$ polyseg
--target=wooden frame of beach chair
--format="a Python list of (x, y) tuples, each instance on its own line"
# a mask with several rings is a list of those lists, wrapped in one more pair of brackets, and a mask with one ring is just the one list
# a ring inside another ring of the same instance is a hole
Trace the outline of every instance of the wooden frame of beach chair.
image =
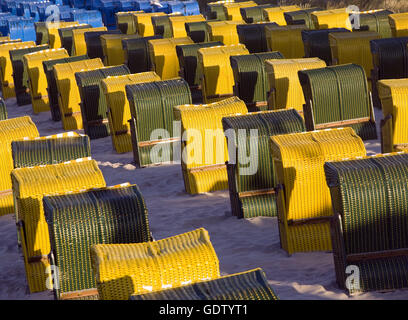
[[(405, 190), (408, 179), (408, 154), (402, 152), (386, 155), (379, 155), (370, 157), (356, 158), (327, 162), (324, 167), (327, 181), (331, 194), (334, 215), (331, 220), (331, 229), (336, 280), (339, 287), (351, 294), (370, 291), (388, 291), (408, 287), (408, 245), (406, 235), (406, 210), (407, 194)], [(353, 281), (346, 281), (351, 269), (354, 274)]]
[(340, 160), (349, 157), (365, 156), (366, 152), (364, 144), (360, 137), (356, 134), (352, 128), (338, 128), (318, 131), (271, 136), (271, 145), (272, 155), (278, 180), (278, 219), (281, 247), (290, 255), (296, 252), (327, 251), (332, 249), (330, 234), (330, 224), (333, 214), (329, 188), (326, 183), (323, 166), (326, 161)]

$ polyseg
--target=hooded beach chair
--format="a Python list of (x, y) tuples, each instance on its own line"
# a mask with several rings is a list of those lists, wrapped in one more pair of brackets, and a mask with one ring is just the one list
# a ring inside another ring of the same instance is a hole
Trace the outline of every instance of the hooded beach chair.
[(154, 29), (152, 22), (152, 17), (155, 16), (162, 16), (167, 15), (163, 12), (156, 12), (148, 13), (142, 12), (144, 13), (137, 13), (133, 14), (134, 23), (135, 25), (137, 35), (138, 34), (142, 37), (155, 36)]
[(61, 28), (65, 28), (74, 26), (79, 25), (79, 22), (75, 21), (65, 22), (67, 21), (61, 21), (57, 22), (49, 22), (45, 25), (47, 29), (48, 37), (48, 43), (51, 49), (52, 48), (61, 48), (62, 45), (60, 35), (58, 30)]
[(265, 29), (266, 37), (267, 41), (268, 51), (278, 51), (287, 59), (294, 59), (303, 58), (305, 55), (304, 46), (302, 38), (302, 31), (306, 29), (306, 26), (302, 25), (282, 26), (275, 26), (266, 26)]
[(359, 16), (360, 22), (360, 29), (366, 29), (369, 31), (377, 32), (382, 38), (393, 38), (392, 31), (389, 21), (389, 16), (394, 13), (389, 10), (371, 10), (373, 11), (360, 12)]
[(265, 20), (270, 22), (274, 22), (281, 26), (285, 26), (286, 25), (285, 12), (297, 11), (302, 9), (300, 7), (296, 5), (291, 5), (293, 6), (281, 6), (264, 8), (263, 11), (264, 18)]
[(210, 41), (217, 41), (221, 42), (225, 45), (239, 44), (239, 38), (237, 30), (237, 25), (241, 25), (246, 23), (243, 21), (207, 21), (207, 27)]
[(100, 58), (102, 61), (104, 58), (104, 54), (102, 42), (101, 37), (102, 35), (115, 34), (121, 34), (120, 30), (110, 30), (106, 31), (101, 31), (95, 32), (93, 31), (89, 32), (85, 32), (84, 35), (87, 50), (87, 54), (91, 59), (96, 58)]
[(277, 26), (277, 23), (265, 22), (260, 22), (252, 24), (245, 24), (237, 25), (237, 32), (239, 40), (239, 43), (244, 44), (250, 53), (263, 53), (268, 51), (266, 34), (265, 27), (268, 26)]
[(276, 5), (270, 4), (267, 4), (263, 5), (258, 5), (249, 7), (245, 7), (241, 8), (240, 9), (241, 16), (244, 21), (249, 24), (252, 24), (260, 22), (266, 21), (266, 17), (265, 19), (263, 12), (263, 9), (267, 8), (276, 7)]
[(304, 25), (309, 29), (315, 29), (315, 26), (311, 16), (312, 13), (318, 11), (322, 11), (323, 9), (317, 7), (313, 7), (311, 8), (303, 9), (295, 11), (290, 11), (284, 12), (284, 17), (287, 24), (288, 25)]
[(80, 29), (87, 29), (92, 28), (92, 26), (88, 24), (80, 24), (72, 26), (61, 28), (58, 30), (61, 42), (61, 47), (66, 49), (68, 53), (71, 57), (72, 54), (73, 46), (73, 30)]
[(222, 5), (226, 18), (226, 20), (233, 21), (241, 21), (242, 17), (240, 9), (243, 8), (252, 7), (257, 5), (258, 4), (253, 1), (244, 1), (240, 2), (225, 3)]
[(103, 57), (103, 61), (106, 66), (114, 66), (124, 64), (125, 60), (124, 54), (125, 55), (122, 45), (122, 41), (125, 39), (129, 39), (140, 38), (140, 36), (135, 34), (131, 35), (121, 34), (105, 34), (100, 37), (100, 40), (102, 45)]
[(85, 41), (85, 33), (92, 32), (96, 32), (107, 31), (107, 27), (97, 27), (99, 28), (78, 29), (74, 29), (72, 32), (73, 36), (73, 40), (71, 54), (72, 55), (74, 56), (85, 55), (87, 54), (87, 45)]
[(171, 37), (176, 38), (180, 38), (187, 37), (187, 34), (185, 26), (186, 23), (195, 22), (201, 22), (205, 21), (205, 20), (204, 16), (200, 14), (201, 15), (180, 16), (175, 16), (169, 17), (170, 27), (171, 33)]
[(197, 22), (191, 22), (185, 23), (186, 33), (187, 31), (187, 36), (191, 38), (194, 42), (195, 43), (210, 42), (210, 37), (209, 32), (207, 26), (207, 21), (201, 21)]
[[(151, 18), (154, 31), (154, 35), (159, 35), (163, 37), (161, 38), (171, 38), (173, 37), (173, 33), (172, 28), (170, 22), (170, 18), (173, 17), (182, 16), (182, 12), (177, 12), (169, 14), (165, 15), (153, 16)], [(186, 36), (188, 35), (184, 35), (184, 37)]]
[(142, 13), (142, 11), (123, 11), (115, 13), (115, 16), (117, 29), (122, 30), (120, 31), (124, 34), (136, 34), (136, 29), (134, 21), (133, 14), (138, 13)]

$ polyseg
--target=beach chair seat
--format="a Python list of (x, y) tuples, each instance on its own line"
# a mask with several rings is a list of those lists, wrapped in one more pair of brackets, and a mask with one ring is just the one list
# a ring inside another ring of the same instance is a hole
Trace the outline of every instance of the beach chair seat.
[(338, 32), (329, 34), (329, 38), (332, 55), (332, 61), (333, 65), (340, 65), (352, 63), (359, 65), (363, 67), (367, 76), (369, 86), (371, 92), (371, 72), (373, 68), (373, 59), (370, 48), (370, 41), (380, 39), (380, 35), (378, 33), (369, 31), (361, 31), (359, 32), (344, 32), (346, 33)]
[(39, 133), (34, 123), (29, 116), (24, 116), (22, 117), (14, 118), (0, 121), (0, 157), (2, 164), (0, 167), (0, 216), (13, 213), (14, 211), (13, 200), (12, 183), (10, 175), (13, 168), (13, 160), (12, 155), (11, 142), (16, 139), (21, 139), (25, 137), (38, 137)]
[(408, 44), (408, 37), (400, 37), (394, 38), (372, 40), (370, 44), (373, 60), (373, 69), (371, 72), (372, 88), (373, 102), (377, 109), (381, 107), (377, 86), (378, 80), (389, 79), (397, 79), (408, 78), (408, 52), (407, 48)]
[(146, 204), (138, 186), (125, 183), (119, 186), (88, 190), (84, 192), (49, 195), (43, 198), (45, 218), (48, 226), (53, 261), (59, 270), (57, 277), (54, 281), (54, 292), (57, 298), (62, 300), (69, 299), (98, 299), (95, 279), (91, 267), (90, 248), (96, 244), (144, 243), (151, 240)]
[(246, 103), (249, 111), (264, 111), (268, 109), (267, 97), (267, 93), (269, 89), (269, 82), (267, 73), (265, 69), (265, 60), (276, 59), (283, 59), (283, 56), (278, 52), (267, 52), (263, 53), (259, 53), (247, 55), (233, 56), (230, 57), (231, 66), (233, 71), (235, 85), (234, 86), (234, 95), (238, 97)]
[(131, 295), (129, 300), (278, 300), (277, 296), (269, 285), (266, 278), (265, 274), (261, 268), (252, 270), (218, 278), (218, 279), (203, 281), (171, 289), (162, 290), (154, 292), (137, 295)]
[(302, 31), (306, 29), (306, 25), (293, 25), (289, 26), (266, 26), (265, 29), (266, 37), (267, 41), (268, 51), (278, 51), (287, 59), (297, 59), (304, 58), (305, 54), (304, 46), (302, 38)]
[(360, 29), (366, 29), (369, 31), (377, 32), (382, 38), (393, 38), (391, 27), (389, 21), (389, 15), (394, 13), (389, 10), (372, 10), (374, 11), (362, 12), (359, 14), (360, 24)]
[(131, 114), (128, 100), (126, 96), (125, 86), (133, 84), (157, 81), (161, 80), (159, 76), (153, 72), (143, 72), (145, 73), (132, 74), (119, 76), (107, 77), (101, 81), (101, 89), (106, 98), (108, 120), (113, 146), (117, 153), (132, 152), (132, 144), (130, 126)]
[(408, 13), (393, 13), (395, 14), (391, 14), (387, 17), (389, 18), (389, 22), (391, 29), (393, 38), (394, 37), (407, 37), (408, 35)]
[(327, 65), (333, 65), (332, 56), (329, 37), (329, 34), (333, 33), (342, 32), (351, 32), (344, 28), (334, 28), (330, 29), (310, 30), (302, 30), (302, 38), (304, 46), (305, 52), (305, 58), (311, 58), (316, 57), (321, 59), (325, 61)]
[(29, 92), (31, 97), (33, 112), (36, 114), (41, 112), (45, 112), (50, 111), (49, 100), (47, 89), (47, 79), (43, 67), (43, 61), (61, 58), (69, 57), (68, 53), (63, 47), (58, 49), (48, 49), (31, 53), (25, 54), (23, 57), (24, 68), (25, 68), (28, 75), (28, 84)]
[(27, 42), (21, 42), (4, 44), (0, 45), (0, 63), (1, 87), (2, 95), (3, 99), (7, 99), (15, 96), (14, 84), (13, 75), (13, 70), (10, 58), (9, 52), (12, 50), (31, 47), (35, 47), (35, 43), (32, 41)]
[(198, 62), (198, 50), (202, 48), (220, 46), (224, 45), (220, 42), (204, 42), (202, 43), (197, 43), (193, 44), (181, 45), (176, 46), (176, 50), (178, 58), (180, 68), (179, 75), (186, 80), (189, 85), (192, 95), (193, 100), (197, 100), (202, 99), (201, 89), (200, 84), (200, 80), (202, 76), (202, 71), (201, 66)]
[(72, 53), (73, 45), (73, 30), (80, 29), (88, 29), (93, 27), (89, 24), (80, 24), (72, 26), (58, 29), (59, 34), (61, 42), (61, 47), (66, 49), (68, 53), (71, 57)]
[(89, 59), (54, 65), (53, 69), (58, 91), (58, 103), (64, 130), (70, 130), (83, 129), (83, 124), (80, 105), (81, 99), (78, 86), (75, 77), (75, 73), (85, 69), (90, 70), (98, 69), (104, 67), (102, 61), (98, 58), (94, 59)]
[(85, 70), (75, 73), (76, 82), (79, 90), (81, 101), (80, 106), (84, 131), (91, 139), (103, 138), (110, 135), (107, 113), (107, 105), (105, 96), (102, 92), (100, 86), (100, 81), (110, 76), (116, 76), (130, 74), (129, 69), (124, 65), (118, 65), (118, 66), (98, 68), (98, 69)]
[(198, 22), (191, 22), (185, 23), (186, 33), (187, 31), (187, 36), (191, 38), (194, 42), (195, 43), (210, 42), (210, 37), (207, 26), (207, 21), (200, 21)]
[(240, 8), (241, 17), (246, 23), (251, 24), (266, 21), (266, 17), (265, 19), (263, 12), (263, 9), (268, 8), (274, 7), (277, 5), (268, 4), (264, 4), (266, 5), (259, 5), (248, 7), (244, 7)]
[(55, 77), (53, 68), (56, 64), (60, 64), (78, 61), (85, 60), (89, 59), (87, 55), (81, 56), (75, 56), (57, 59), (53, 60), (49, 60), (43, 61), (43, 65), (44, 71), (47, 81), (47, 88), (49, 104), (51, 113), (51, 117), (53, 121), (61, 121), (61, 116), (58, 103), (58, 91)]
[(393, 80), (382, 80), (378, 82), (379, 97), (381, 101), (382, 105), (383, 118), (381, 122), (381, 131), (382, 153), (388, 153), (396, 151), (399, 145), (404, 145), (408, 143), (408, 131), (406, 126), (408, 118), (407, 100), (408, 96), (408, 79), (395, 79)]
[(43, 203), (43, 196), (49, 194), (60, 192), (78, 191), (85, 189), (105, 187), (105, 182), (102, 174), (97, 165), (96, 161), (85, 158), (58, 164), (14, 169), (11, 175), (16, 212), (16, 218), (18, 222), (18, 230), (21, 238), (27, 281), (30, 293), (45, 291), (46, 289), (52, 290), (50, 262), (48, 256), (51, 250), (48, 226), (45, 219)]
[(87, 51), (86, 53), (91, 59), (96, 58), (100, 58), (102, 61), (104, 58), (104, 54), (102, 42), (101, 37), (102, 35), (115, 34), (121, 34), (120, 30), (110, 30), (106, 31), (97, 31), (85, 32), (84, 35)]
[(246, 23), (243, 21), (207, 21), (207, 27), (210, 41), (217, 41), (221, 42), (225, 45), (234, 45), (239, 44), (240, 41), (237, 30), (237, 25), (241, 25)]
[(157, 75), (159, 75), (162, 80), (166, 80), (174, 78), (179, 76), (179, 72), (180, 68), (179, 64), (176, 50), (176, 46), (186, 44), (193, 44), (193, 41), (187, 37), (182, 38), (160, 39), (148, 40), (148, 49), (153, 66), (153, 71), (155, 71)]
[(301, 10), (300, 6), (295, 5), (291, 5), (293, 6), (280, 6), (265, 8), (263, 10), (264, 19), (270, 22), (274, 22), (281, 26), (283, 26), (287, 25), (284, 13), (285, 14), (286, 12), (297, 11)]
[(326, 66), (325, 62), (317, 58), (307, 58), (303, 59), (283, 59), (265, 60), (265, 70), (268, 76), (269, 89), (268, 94), (268, 105), (271, 110), (294, 108), (303, 115), (303, 105), (305, 104), (305, 100), (301, 84), (299, 80), (298, 73), (300, 70), (304, 70), (322, 68)]
[(204, 105), (181, 105), (174, 107), (174, 119), (181, 122), (181, 137), (182, 135), (181, 150), (182, 158), (181, 165), (186, 193), (195, 194), (220, 190), (226, 190), (228, 187), (228, 179), (226, 165), (226, 161), (228, 161), (228, 150), (222, 126), (222, 118), (239, 114), (244, 114), (248, 113), (245, 103), (237, 97), (231, 97), (215, 103)]
[(271, 136), (271, 149), (278, 182), (278, 221), (281, 246), (289, 255), (298, 252), (323, 251), (333, 250), (330, 235), (330, 221), (333, 215), (330, 192), (326, 182), (323, 167), (325, 162), (366, 155), (364, 144), (360, 137), (356, 134), (352, 128), (341, 128), (307, 132)]
[(188, 37), (187, 32), (185, 26), (186, 23), (197, 22), (204, 22), (205, 20), (204, 16), (200, 14), (199, 15), (179, 16), (170, 16), (169, 18), (171, 34), (171, 37), (175, 38), (179, 38)]
[(92, 32), (96, 32), (107, 31), (107, 27), (100, 27), (96, 28), (80, 29), (75, 29), (72, 31), (73, 37), (73, 41), (72, 46), (71, 55), (75, 56), (86, 55), (87, 53), (87, 45), (85, 39), (85, 33)]
[(81, 158), (86, 158), (91, 156), (89, 137), (71, 131), (48, 136), (21, 139), (21, 138), (13, 140), (11, 144), (13, 163), (13, 167), (16, 168), (31, 167), (45, 165), (56, 164)]
[(234, 77), (232, 68), (230, 62), (230, 56), (250, 54), (243, 44), (236, 45), (221, 46), (206, 48), (202, 48), (198, 50), (198, 62), (203, 74), (201, 78), (201, 88), (204, 102), (207, 103), (215, 102), (233, 96)]
[(353, 64), (346, 64), (348, 65), (333, 66), (317, 69), (299, 71), (299, 77), (303, 90), (306, 103), (304, 107), (304, 114), (307, 130), (310, 131), (322, 129), (348, 126), (353, 128), (358, 135), (364, 140), (377, 139), (377, 134), (373, 107), (365, 73), (363, 67)]
[(226, 18), (226, 20), (233, 21), (241, 21), (242, 17), (240, 9), (243, 8), (249, 7), (253, 7), (257, 5), (258, 4), (253, 1), (242, 1), (244, 2), (239, 2), (225, 3), (222, 5)]
[(145, 72), (153, 70), (153, 63), (148, 48), (148, 44), (149, 40), (160, 39), (163, 37), (159, 36), (152, 36), (150, 37), (146, 37), (127, 39), (122, 39), (122, 45), (124, 52), (124, 62), (130, 70), (132, 74), (135, 73)]
[[(328, 185), (331, 193), (334, 215), (331, 222), (334, 264), (337, 282), (340, 288), (347, 290), (349, 294), (371, 291), (388, 291), (408, 287), (408, 281), (407, 232), (407, 200), (406, 186), (408, 179), (408, 153), (395, 153), (394, 154), (332, 161), (325, 164), (324, 168)], [(346, 281), (350, 274), (349, 270), (353, 270), (354, 281)]]
[(324, 29), (339, 28), (344, 28), (352, 31), (352, 27), (351, 22), (349, 18), (351, 11), (346, 8), (340, 8), (338, 9), (334, 9), (328, 10), (318, 11), (311, 13), (311, 17), (316, 30)]
[(134, 21), (133, 14), (138, 13), (142, 13), (142, 11), (121, 11), (116, 13), (115, 14), (116, 23), (117, 29), (118, 29), (124, 34), (136, 34), (136, 29)]
[[(174, 288), (204, 280), (219, 278), (220, 274), (218, 259), (210, 240), (208, 233), (204, 228), (156, 241), (130, 244), (97, 244), (91, 247), (90, 251), (92, 267), (96, 280), (100, 300), (128, 300), (131, 294), (142, 294), (167, 288)], [(122, 268), (117, 268), (119, 263)]]
[(15, 95), (17, 99), (17, 103), (19, 106), (26, 105), (31, 103), (31, 97), (29, 92), (28, 77), (28, 72), (24, 67), (23, 56), (26, 54), (44, 50), (49, 49), (48, 45), (42, 45), (38, 46), (19, 48), (9, 51), (11, 63), (13, 71), (13, 78)]
[(122, 45), (122, 41), (125, 39), (129, 39), (140, 38), (140, 36), (136, 34), (131, 35), (121, 34), (103, 34), (100, 38), (102, 44), (103, 56), (103, 61), (106, 66), (115, 66), (119, 65), (124, 64), (125, 60), (125, 54)]
[(244, 44), (250, 53), (263, 53), (268, 51), (266, 35), (265, 28), (267, 26), (277, 26), (277, 23), (265, 22), (259, 22), (252, 24), (247, 24), (237, 25), (237, 32), (239, 39), (239, 43)]
[[(277, 181), (269, 141), (271, 136), (297, 132), (305, 132), (305, 127), (304, 122), (300, 115), (293, 109), (288, 110), (271, 111), (252, 113), (227, 117), (224, 117), (222, 121), (224, 130), (228, 144), (229, 158), (234, 160), (227, 162), (228, 182), (232, 214), (238, 218), (251, 218), (261, 216), (266, 216), (273, 217), (277, 216)], [(257, 134), (251, 137), (251, 130), (257, 130)], [(245, 135), (241, 134), (242, 130), (245, 130)], [(254, 144), (255, 148), (251, 149), (251, 144)], [(233, 134), (231, 137), (231, 130), (233, 130)]]
[(317, 7), (313, 7), (311, 8), (300, 9), (302, 10), (284, 12), (284, 17), (287, 24), (288, 25), (304, 25), (309, 29), (315, 29), (315, 26), (311, 16), (312, 13), (318, 11), (322, 11), (323, 9)]
[(179, 158), (180, 133), (174, 127), (174, 122), (173, 107), (181, 105), (187, 105), (192, 103), (191, 95), (188, 84), (182, 79), (166, 80), (125, 85), (126, 95), (129, 102), (130, 111), (132, 118), (130, 124), (134, 158), (135, 163), (140, 167), (157, 163), (169, 162)]

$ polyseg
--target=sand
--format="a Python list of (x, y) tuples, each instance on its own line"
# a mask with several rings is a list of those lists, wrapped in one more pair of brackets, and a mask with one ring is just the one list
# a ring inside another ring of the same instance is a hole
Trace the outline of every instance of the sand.
[[(239, 272), (259, 267), (263, 268), (270, 284), (281, 299), (408, 299), (408, 290), (398, 290), (387, 293), (368, 293), (350, 297), (336, 286), (332, 252), (296, 253), (289, 257), (280, 247), (277, 219), (260, 217), (246, 220), (239, 220), (231, 215), (228, 190), (193, 196), (185, 193), (180, 164), (163, 165), (140, 169), (134, 167), (132, 153), (118, 154), (112, 149), (111, 137), (91, 141), (92, 157), (97, 160), (108, 185), (130, 182), (139, 186), (145, 198), (149, 212), (150, 228), (156, 240), (186, 232), (202, 227), (208, 230), (213, 244), (220, 261), (220, 268), (223, 275)], [(15, 223), (12, 215), (0, 216), (0, 299), (54, 299), (51, 292), (28, 294), (27, 290), (23, 260), (17, 245)], [(9, 118), (27, 115), (31, 116), (42, 136), (63, 132), (61, 123), (52, 121), (49, 113), (33, 114), (31, 105), (20, 107), (16, 105), (16, 99), (8, 99), (7, 103)], [(380, 141), (367, 141), (366, 146), (370, 155), (380, 153)], [(376, 110), (377, 123), (379, 124), (382, 113)]]

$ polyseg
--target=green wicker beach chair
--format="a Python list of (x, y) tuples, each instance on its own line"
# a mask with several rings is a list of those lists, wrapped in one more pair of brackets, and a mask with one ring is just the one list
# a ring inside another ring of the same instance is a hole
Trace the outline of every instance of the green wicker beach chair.
[(0, 120), (4, 120), (8, 118), (7, 110), (5, 102), (2, 97), (1, 99), (0, 97)]
[(332, 58), (331, 49), (329, 39), (329, 34), (337, 32), (351, 32), (344, 28), (333, 28), (331, 29), (309, 30), (302, 30), (302, 38), (304, 45), (305, 53), (305, 57), (308, 58), (317, 57), (325, 61), (327, 65), (333, 65)]
[(152, 63), (150, 55), (148, 51), (148, 41), (155, 39), (161, 39), (161, 36), (151, 36), (147, 37), (132, 39), (126, 39), (122, 40), (123, 50), (124, 48), (125, 63), (128, 67), (132, 73), (146, 72), (154, 69), (153, 68)]
[(370, 43), (374, 66), (371, 77), (372, 81), (373, 99), (374, 105), (379, 108), (381, 108), (381, 103), (378, 94), (377, 83), (379, 80), (408, 78), (408, 51), (407, 47), (408, 43), (408, 37), (402, 37), (398, 38), (394, 38), (373, 40)]
[(47, 88), (52, 120), (55, 121), (61, 121), (61, 116), (59, 107), (58, 102), (58, 91), (54, 71), (53, 73), (53, 68), (56, 64), (60, 64), (78, 61), (90, 59), (86, 54), (81, 56), (75, 56), (53, 60), (43, 61), (43, 65), (45, 74), (46, 74), (48, 87)]
[(266, 20), (263, 13), (263, 9), (266, 8), (276, 7), (278, 5), (267, 4), (265, 5), (260, 5), (252, 7), (240, 8), (241, 15), (244, 21), (249, 24), (261, 22)]
[(50, 47), (47, 45), (42, 45), (38, 46), (14, 50), (10, 51), (10, 57), (12, 65), (13, 71), (14, 88), (16, 93), (17, 103), (19, 106), (26, 105), (31, 103), (31, 97), (29, 93), (28, 74), (27, 70), (24, 68), (23, 57), (25, 54), (39, 51), (44, 50)]
[[(173, 150), (179, 150), (180, 136), (173, 130), (173, 107), (192, 103), (191, 93), (187, 82), (182, 79), (169, 80), (129, 85), (126, 86), (126, 94), (129, 101), (130, 109), (132, 117), (130, 124), (134, 158), (137, 165), (141, 167), (146, 165), (171, 161), (173, 160), (173, 156), (180, 156), (173, 154)], [(164, 137), (159, 135), (156, 139), (152, 140), (151, 134), (157, 129), (164, 129), (170, 136)]]
[(81, 158), (86, 158), (91, 156), (89, 136), (81, 135), (74, 132), (68, 132), (50, 136), (20, 140), (16, 140), (11, 143), (13, 162), (14, 168), (32, 167), (41, 165), (54, 164), (60, 163)]
[(180, 45), (176, 46), (176, 49), (180, 67), (179, 73), (181, 77), (185, 79), (188, 84), (189, 84), (192, 95), (193, 101), (200, 100), (202, 99), (200, 80), (202, 73), (201, 66), (198, 62), (198, 50), (201, 48), (218, 46), (222, 46), (224, 44), (221, 42), (203, 42), (205, 43), (200, 43), (185, 45)]
[(265, 26), (277, 26), (277, 24), (272, 22), (260, 22), (262, 23), (249, 24), (245, 24), (237, 25), (237, 31), (239, 38), (239, 42), (245, 45), (250, 53), (260, 53), (268, 51), (267, 41), (265, 31)]
[(46, 26), (46, 22), (36, 22), (34, 23), (36, 35), (36, 43), (37, 45), (48, 44), (49, 39), (48, 38), (48, 30)]
[(210, 41), (210, 37), (207, 26), (207, 21), (201, 21), (197, 22), (191, 22), (185, 23), (185, 26), (188, 37), (189, 37), (196, 43), (208, 42)]
[(57, 299), (97, 299), (98, 295), (95, 278), (91, 268), (90, 248), (96, 244), (115, 244), (148, 242), (152, 240), (150, 234), (147, 208), (139, 188), (135, 185), (124, 184), (119, 186), (86, 191), (79, 193), (49, 196), (43, 198), (45, 216), (50, 236), (52, 260), (58, 268), (58, 277), (54, 284), (58, 283), (54, 290)]
[(269, 285), (266, 278), (265, 274), (261, 268), (252, 270), (236, 274), (225, 276), (214, 280), (204, 281), (176, 288), (138, 295), (131, 295), (129, 300), (278, 300), (277, 296)]
[(61, 41), (62, 47), (66, 49), (70, 56), (72, 55), (73, 43), (73, 37), (72, 30), (79, 29), (84, 29), (91, 28), (92, 26), (88, 24), (79, 24), (81, 25), (77, 25), (58, 29), (59, 35), (61, 39)]
[(394, 13), (389, 10), (379, 10), (377, 11), (367, 12), (363, 12), (359, 14), (360, 20), (360, 29), (365, 29), (371, 31), (377, 32), (383, 38), (393, 38), (391, 27), (389, 21), (389, 15)]
[(87, 32), (84, 33), (85, 40), (87, 49), (87, 55), (88, 55), (90, 59), (96, 58), (100, 58), (103, 62), (104, 58), (102, 43), (100, 37), (101, 35), (110, 34), (121, 34), (121, 30), (111, 30), (109, 31)]
[(299, 71), (299, 77), (305, 97), (304, 116), (307, 130), (310, 131), (328, 128), (345, 127), (343, 126), (352, 127), (359, 136), (364, 140), (377, 139), (377, 134), (371, 96), (369, 91), (365, 73), (363, 67), (353, 64), (346, 64), (348, 65), (332, 66), (318, 69)]
[(277, 52), (267, 52), (263, 53), (259, 53), (247, 55), (235, 56), (230, 56), (231, 66), (233, 71), (235, 83), (234, 88), (234, 94), (246, 103), (249, 111), (263, 111), (268, 110), (267, 94), (269, 90), (269, 83), (268, 76), (265, 70), (265, 60), (274, 59), (283, 59), (282, 53)]
[[(400, 152), (400, 154), (382, 155), (372, 157), (335, 162), (327, 162), (324, 166), (327, 182), (331, 192), (334, 214), (331, 224), (334, 262), (337, 282), (340, 288), (347, 289), (349, 293), (372, 291), (386, 291), (408, 287), (408, 195), (406, 191), (408, 179), (408, 154)], [(356, 278), (354, 282), (346, 284), (346, 279), (352, 274)]]
[(118, 65), (120, 66), (107, 67), (99, 69), (79, 72), (75, 73), (76, 82), (77, 82), (81, 99), (81, 110), (84, 132), (92, 139), (102, 138), (108, 136), (110, 133), (107, 114), (107, 105), (105, 96), (100, 87), (100, 81), (110, 76), (114, 76), (130, 74), (130, 71), (126, 65)]
[(315, 29), (315, 26), (312, 20), (311, 15), (313, 12), (319, 11), (323, 11), (323, 9), (315, 7), (312, 8), (304, 9), (296, 11), (285, 12), (284, 17), (288, 25), (305, 25), (309, 29)]
[[(262, 112), (226, 117), (222, 118), (223, 126), (228, 141), (229, 153), (229, 161), (227, 162), (228, 182), (232, 214), (240, 218), (250, 218), (260, 216), (267, 216), (272, 217), (277, 216), (276, 189), (277, 183), (269, 140), (271, 136), (282, 134), (301, 132), (305, 132), (305, 126), (302, 118), (295, 109)], [(250, 130), (257, 130), (257, 136), (250, 137)], [(251, 150), (251, 144), (257, 146), (257, 150)], [(257, 167), (257, 171), (251, 172), (251, 166)], [(245, 130), (245, 136), (239, 130)], [(233, 130), (233, 137), (231, 134), (230, 130)]]

